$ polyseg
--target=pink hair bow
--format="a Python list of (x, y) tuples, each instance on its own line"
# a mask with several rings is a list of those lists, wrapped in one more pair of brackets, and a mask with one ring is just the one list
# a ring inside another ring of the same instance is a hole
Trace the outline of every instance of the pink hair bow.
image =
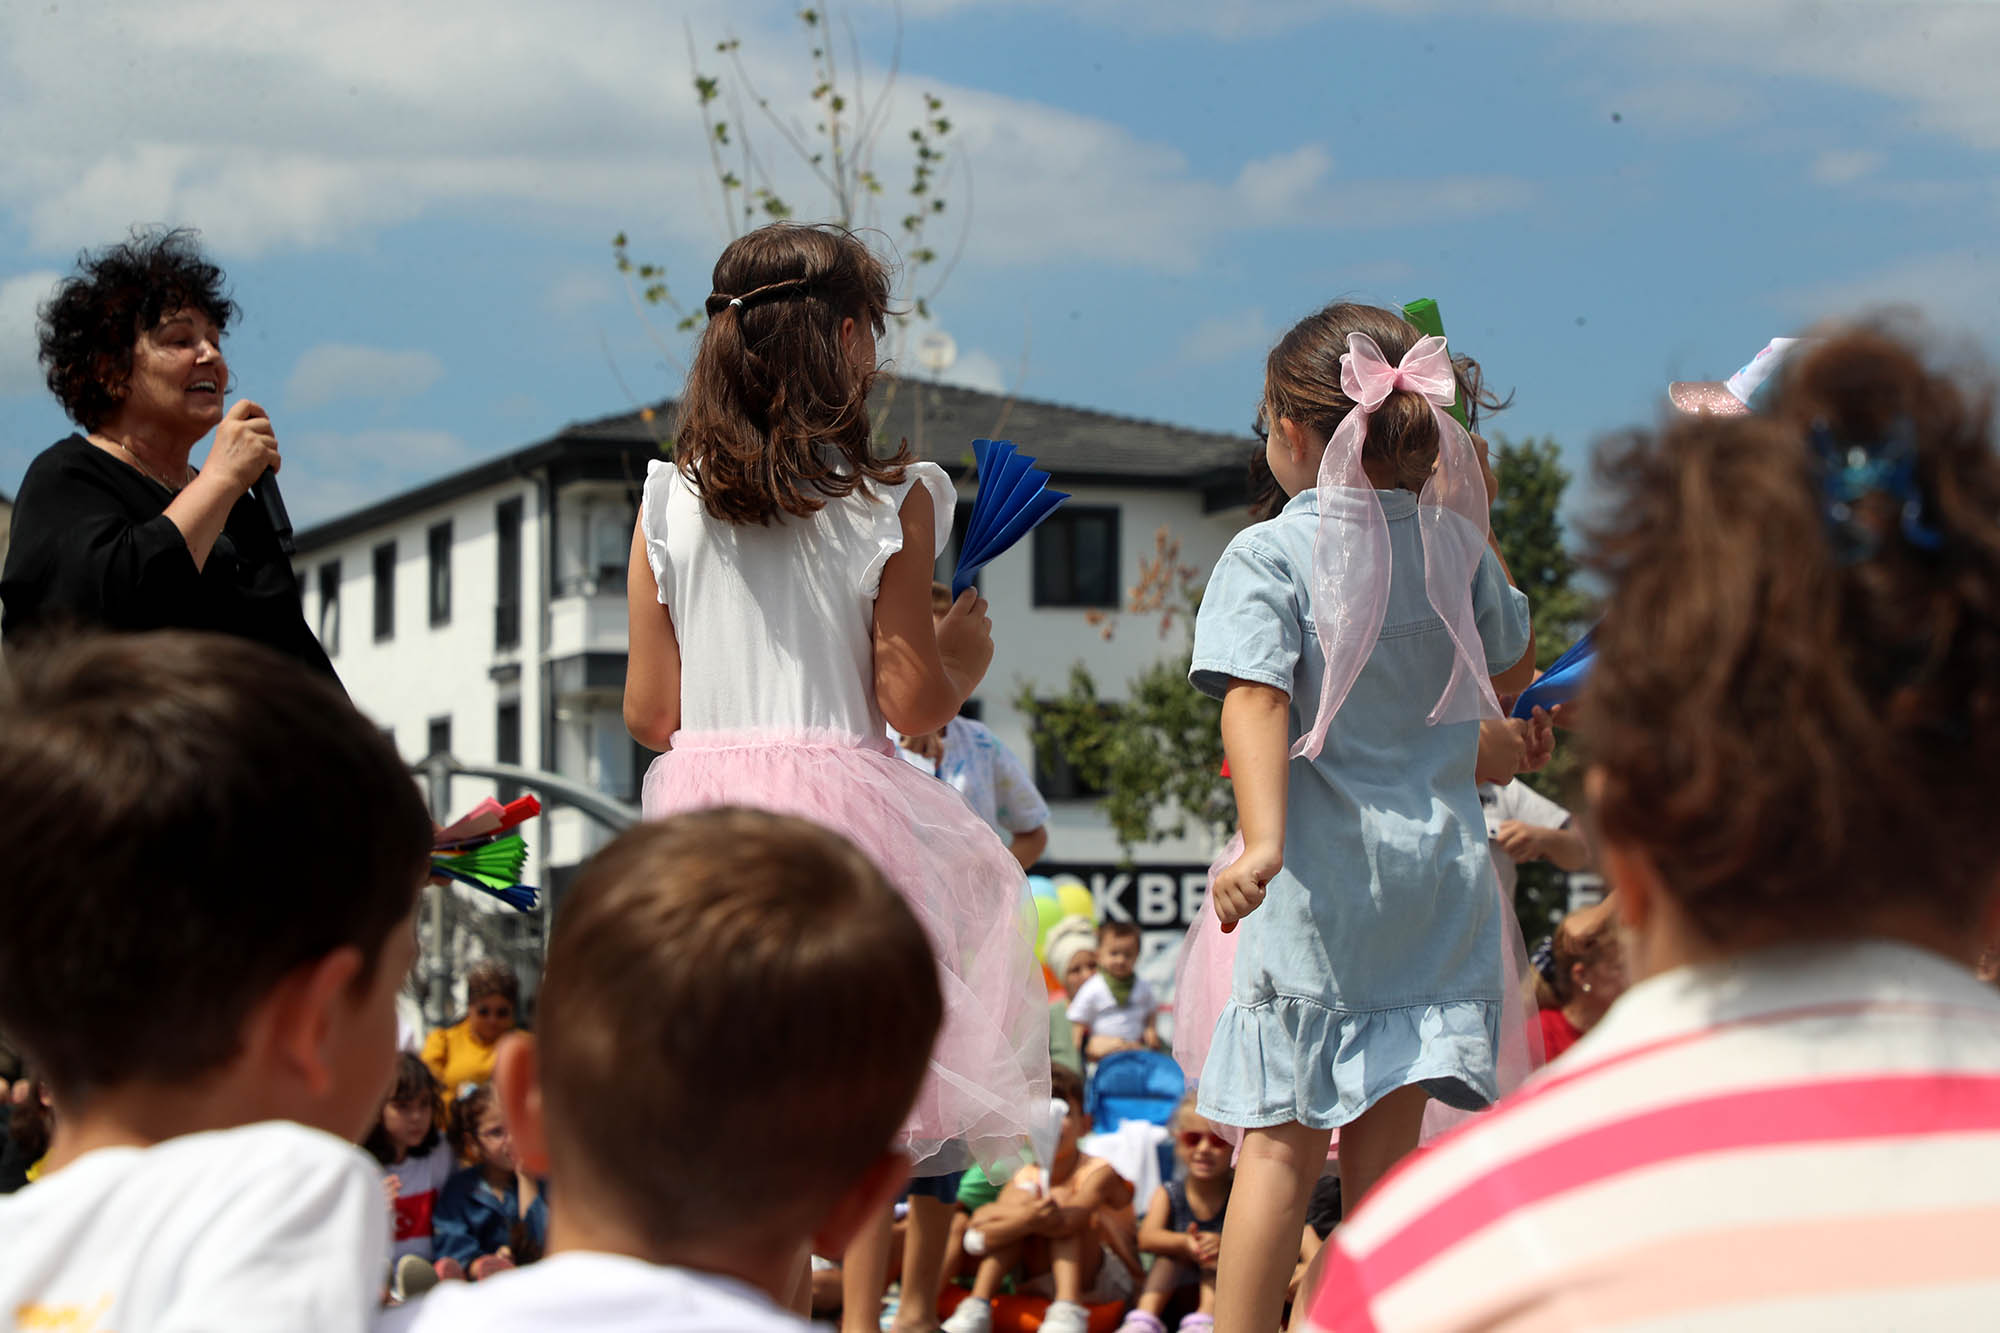
[(1323, 454), (1318, 476), (1319, 515), (1311, 582), (1312, 611), (1326, 666), (1315, 721), (1291, 752), (1295, 756), (1318, 757), (1329, 726), (1378, 642), (1388, 600), (1392, 563), (1386, 516), (1361, 461), (1370, 417), (1394, 391), (1416, 392), (1430, 404), (1439, 436), (1438, 460), (1420, 495), (1418, 515), (1427, 596), (1454, 648), (1451, 674), (1426, 719), (1431, 726), (1499, 715), (1472, 607), (1472, 583), (1487, 544), (1489, 499), (1472, 440), (1448, 411), (1456, 392), (1456, 380), (1445, 338), (1422, 337), (1395, 366), (1390, 365), (1371, 336), (1351, 332), (1341, 363), (1342, 389), (1356, 405), (1337, 427)]

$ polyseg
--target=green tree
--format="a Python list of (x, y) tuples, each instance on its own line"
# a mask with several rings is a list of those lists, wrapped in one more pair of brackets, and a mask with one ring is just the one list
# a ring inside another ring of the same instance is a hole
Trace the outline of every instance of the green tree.
[[(1493, 531), (1516, 583), (1530, 598), (1538, 667), (1544, 668), (1571, 645), (1594, 618), (1593, 602), (1573, 584), (1576, 567), (1567, 547), (1559, 513), (1571, 478), (1552, 439), (1527, 439), (1517, 443), (1499, 439), (1491, 456), (1499, 487), (1492, 513)], [(1567, 881), (1564, 873), (1544, 861), (1520, 864), (1515, 897), (1516, 912), (1530, 944), (1548, 932), (1567, 907)], [(1559, 742), (1554, 760), (1544, 769), (1523, 779), (1537, 791), (1573, 810), (1581, 808), (1580, 768), (1572, 747)]]

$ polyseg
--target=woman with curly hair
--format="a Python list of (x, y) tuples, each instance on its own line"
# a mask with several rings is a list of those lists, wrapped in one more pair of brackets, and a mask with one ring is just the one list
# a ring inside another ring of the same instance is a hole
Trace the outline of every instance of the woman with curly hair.
[[(57, 442), (32, 461), (20, 487), (0, 590), (10, 644), (60, 625), (133, 630), (176, 628), (228, 633), (265, 644), (331, 677), (332, 666), (302, 616), (295, 573), (251, 487), (281, 463), (275, 434), (263, 408), (245, 399), (223, 408), (230, 377), (220, 341), (237, 308), (225, 293), (223, 273), (200, 252), (192, 232), (155, 230), (81, 258), (78, 269), (40, 311), (40, 356), (49, 387), (82, 431)], [(190, 451), (213, 430), (214, 441), (199, 471), (190, 466)]]

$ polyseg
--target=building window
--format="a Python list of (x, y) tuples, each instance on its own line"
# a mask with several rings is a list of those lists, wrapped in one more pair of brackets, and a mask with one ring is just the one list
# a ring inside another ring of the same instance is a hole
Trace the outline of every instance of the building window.
[(377, 643), (393, 638), (395, 611), (396, 542), (390, 541), (376, 546), (372, 551), (373, 574), (373, 634)]
[(578, 495), (563, 505), (558, 530), (558, 565), (557, 592), (559, 596), (619, 594), (624, 590), (637, 507), (627, 498), (608, 493)]
[(428, 559), (428, 600), (430, 624), (434, 627), (448, 625), (451, 616), (452, 576), (451, 560), (453, 528), (449, 520), (429, 527), (427, 535)]
[(495, 520), (497, 556), (495, 635), (495, 649), (518, 648), (521, 636), (522, 565), (521, 541), (523, 502), (518, 496), (501, 502), (496, 508)]
[[(499, 764), (516, 765), (521, 764), (521, 707), (518, 699), (499, 703), (496, 716), (495, 760)], [(503, 781), (498, 784), (498, 797), (503, 803), (511, 801), (520, 794), (519, 784)]]
[(340, 612), (339, 594), (341, 566), (338, 560), (324, 562), (318, 569), (318, 584), (319, 600), (317, 633), (322, 646), (329, 657), (337, 655), (339, 650)]
[(1033, 534), (1033, 600), (1036, 607), (1077, 607), (1116, 609), (1122, 601), (1119, 565), (1119, 510), (1115, 507), (1066, 506), (1049, 517)]
[(450, 753), (452, 744), (452, 721), (449, 715), (429, 719), (427, 730), (427, 747), (426, 756)]

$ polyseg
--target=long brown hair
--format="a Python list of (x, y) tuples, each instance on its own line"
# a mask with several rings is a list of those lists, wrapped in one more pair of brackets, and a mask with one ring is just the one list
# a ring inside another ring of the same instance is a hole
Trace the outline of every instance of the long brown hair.
[(842, 321), (851, 318), (881, 334), (889, 308), (889, 278), (884, 266), (853, 233), (833, 226), (778, 223), (751, 232), (730, 243), (716, 263), (706, 308), (709, 317), (686, 383), (676, 422), (676, 461), (711, 517), (734, 524), (768, 524), (785, 514), (808, 518), (830, 498), (849, 495), (867, 482), (897, 485), (912, 457), (906, 445), (886, 460), (873, 457), (866, 400), (876, 372), (855, 375), (839, 337)]
[[(1606, 838), (1645, 852), (1694, 925), (1724, 946), (1752, 932), (1838, 935), (1866, 928), (1886, 908), (1909, 908), (1951, 929), (1970, 928), (2000, 869), (2000, 846), (1990, 837), (1992, 780), (2000, 774), (2000, 474), (1990, 435), (1992, 396), (1982, 377), (1948, 376), (1927, 366), (1908, 339), (1865, 328), (1832, 335), (1786, 370), (1773, 416), (1683, 419), (1599, 458), (1598, 476), (1611, 502), (1593, 533), (1591, 562), (1611, 584), (1587, 697), (1585, 734), (1603, 783), (1594, 814)], [(1914, 492), (1932, 540), (1912, 541), (1900, 525), (1902, 504), (1875, 494), (1854, 507), (1879, 539), (1865, 558), (1843, 557), (1813, 443), (1815, 432), (1854, 448), (1906, 437), (1914, 447)]]

